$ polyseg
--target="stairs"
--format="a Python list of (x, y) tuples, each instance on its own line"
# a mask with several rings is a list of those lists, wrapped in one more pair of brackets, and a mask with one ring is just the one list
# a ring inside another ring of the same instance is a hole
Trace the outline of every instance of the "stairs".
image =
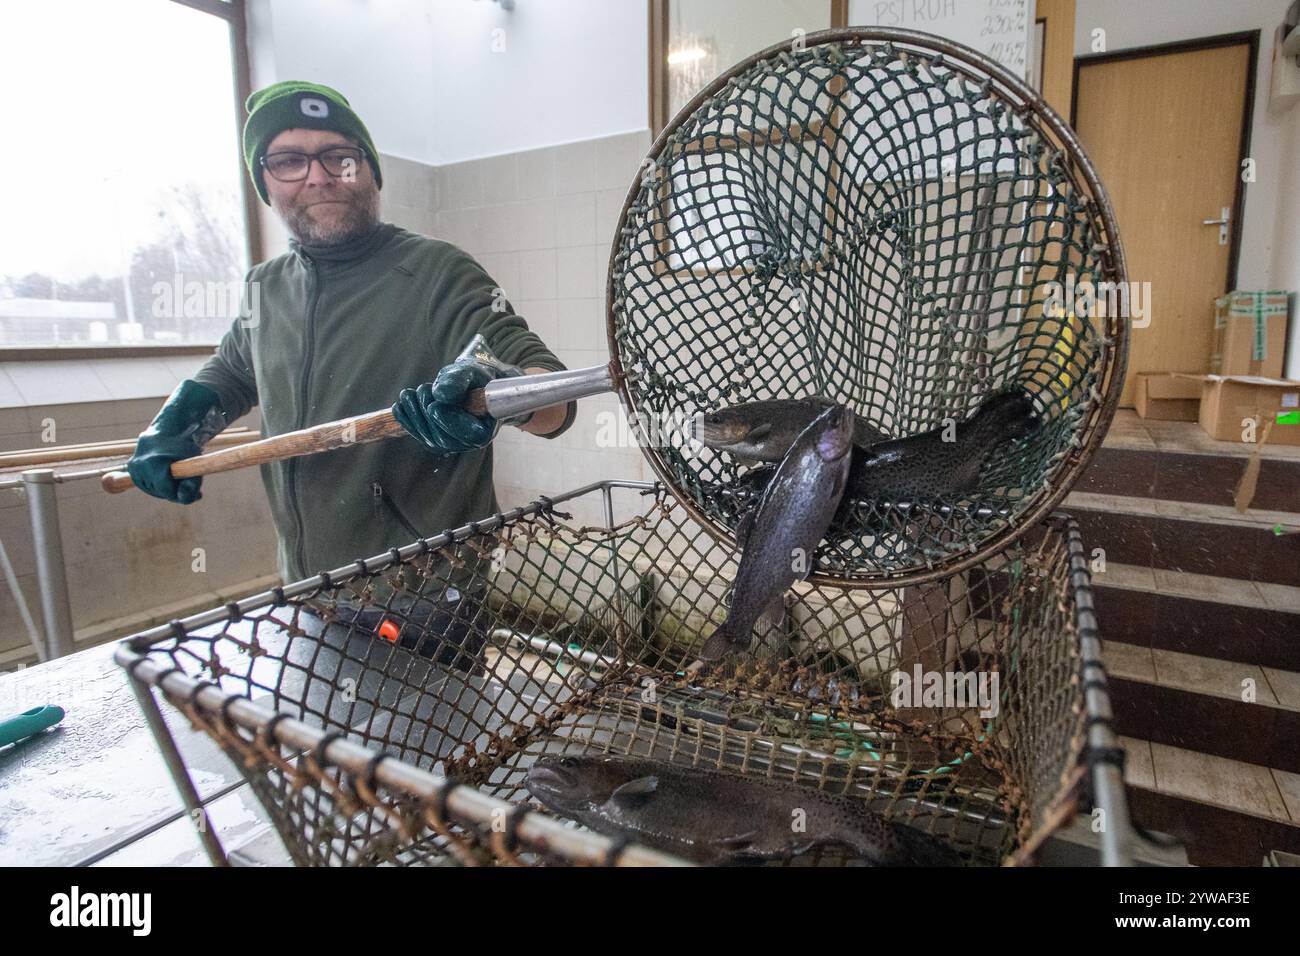
[(1079, 521), (1086, 548), (1104, 550), (1104, 570), (1094, 571), (1093, 581), (1118, 731), (1128, 752), (1126, 775), (1131, 814), (1144, 827), (1180, 837), (1192, 865), (1261, 865), (1269, 851), (1300, 853), (1300, 448), (1264, 448), (1255, 500), (1243, 515), (1232, 506), (1234, 492), (1253, 446), (1212, 440), (1193, 423), (1152, 422), (1122, 411), (1090, 467), (1063, 506)]

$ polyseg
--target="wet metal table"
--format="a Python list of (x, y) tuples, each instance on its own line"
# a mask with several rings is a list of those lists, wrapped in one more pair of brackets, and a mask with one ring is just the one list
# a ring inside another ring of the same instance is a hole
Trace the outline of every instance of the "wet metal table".
[[(0, 865), (85, 865), (94, 863), (176, 865), (207, 863), (199, 841), (124, 673), (112, 660), (115, 644), (106, 644), (0, 677), (0, 714), (12, 715), (41, 704), (57, 704), (67, 715), (58, 727), (0, 750)], [(164, 712), (202, 796), (212, 802), (210, 818), (232, 846), (266, 828), (259, 806), (236, 769), (207, 736), (190, 728), (184, 717), (165, 707)]]

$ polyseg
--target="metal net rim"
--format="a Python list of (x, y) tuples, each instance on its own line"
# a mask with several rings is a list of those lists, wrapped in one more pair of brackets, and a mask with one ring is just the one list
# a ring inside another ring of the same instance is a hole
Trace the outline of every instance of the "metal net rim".
[[(810, 33), (797, 39), (805, 56), (823, 47), (878, 47), (886, 53), (914, 56), (931, 65), (937, 60), (962, 78), (987, 87), (988, 95), (1002, 101), (1055, 152), (1067, 160), (1061, 172), (1076, 191), (1099, 236), (1101, 276), (1105, 281), (1128, 286), (1127, 264), (1111, 202), (1095, 168), (1072, 129), (1032, 88), (1005, 68), (970, 47), (921, 31), (873, 27), (841, 27)], [(1129, 326), (1126, 317), (1107, 315), (1099, 357), (1101, 394), (1075, 433), (1075, 447), (1024, 507), (1001, 527), (987, 534), (979, 545), (926, 563), (926, 567), (909, 570), (862, 570), (846, 575), (816, 571), (807, 576), (808, 583), (860, 590), (877, 590), (935, 581), (976, 566), (1016, 541), (1057, 508), (1092, 460), (1117, 410), (1127, 365)], [(738, 76), (766, 60), (792, 56), (792, 41), (781, 41), (747, 57), (718, 76), (677, 112), (654, 140), (626, 194), (612, 241), (606, 272), (606, 328), (611, 374), (641, 451), (657, 477), (700, 526), (720, 544), (737, 549), (733, 531), (697, 506), (645, 431), (640, 408), (633, 395), (617, 337), (616, 311), (620, 302), (615, 281), (629, 217), (641, 191), (641, 171), (658, 163), (680, 127)]]

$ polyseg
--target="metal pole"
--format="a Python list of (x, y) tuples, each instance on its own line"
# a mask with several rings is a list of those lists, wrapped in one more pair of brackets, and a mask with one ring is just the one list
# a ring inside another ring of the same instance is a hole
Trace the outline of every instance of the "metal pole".
[(49, 658), (47, 650), (41, 641), (40, 633), (32, 617), (24, 595), (18, 582), (17, 577), (3, 543), (0, 538), (0, 565), (29, 636), (29, 640), (40, 661), (45, 663)]
[(54, 660), (74, 651), (73, 628), (57, 505), (55, 475), (53, 469), (34, 469), (21, 473), (28, 500), (39, 589), (49, 658)]
[(184, 760), (160, 710), (152, 687), (131, 673), (128, 682), (139, 704), (188, 813), (198, 832), (199, 839), (213, 866), (227, 868), (230, 864), (223, 846), (206, 811), (205, 806), (185, 766)]

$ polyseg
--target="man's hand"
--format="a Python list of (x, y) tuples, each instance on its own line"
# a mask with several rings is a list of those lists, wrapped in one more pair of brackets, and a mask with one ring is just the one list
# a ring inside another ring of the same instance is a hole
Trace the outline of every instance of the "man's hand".
[(201, 498), (201, 477), (193, 477), (177, 480), (169, 472), (173, 462), (200, 454), (207, 441), (226, 426), (225, 419), (219, 407), (219, 398), (213, 390), (195, 381), (185, 380), (174, 391), (148, 428), (139, 436), (134, 454), (128, 461), (126, 468), (137, 487), (155, 497), (188, 505)]
[(404, 388), (392, 408), (393, 415), (405, 430), (434, 452), (445, 455), (455, 454), (489, 445), (501, 423), (491, 415), (474, 416), (462, 407), (471, 391), (484, 386), (495, 378), (512, 377), (519, 371), (494, 367), (472, 358), (462, 358), (441, 369), (434, 382), (422, 384), (416, 388)]

